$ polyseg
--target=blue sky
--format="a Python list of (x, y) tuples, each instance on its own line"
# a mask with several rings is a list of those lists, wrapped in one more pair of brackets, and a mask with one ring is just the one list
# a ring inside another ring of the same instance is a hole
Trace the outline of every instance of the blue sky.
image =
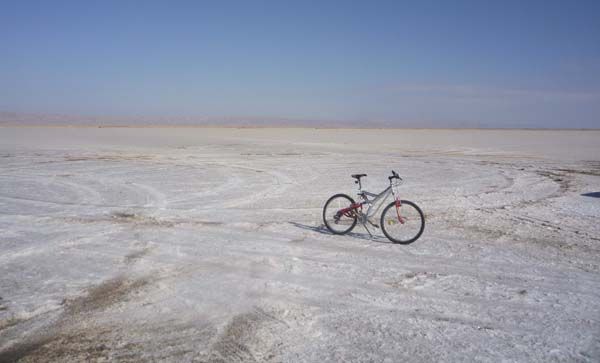
[(366, 125), (376, 120), (396, 125), (511, 127), (600, 127), (600, 1), (313, 1), (144, 1), (0, 1), (0, 111), (120, 116), (264, 117), (321, 120), (353, 120)]

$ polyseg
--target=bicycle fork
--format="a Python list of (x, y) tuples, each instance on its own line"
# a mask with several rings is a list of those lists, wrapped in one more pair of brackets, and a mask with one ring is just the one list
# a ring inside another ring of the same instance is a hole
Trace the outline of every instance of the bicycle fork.
[(399, 198), (396, 198), (395, 203), (396, 210), (398, 221), (402, 224), (406, 223), (405, 222), (404, 218), (401, 217), (400, 212), (401, 202)]
[(405, 222), (404, 218), (400, 215), (401, 202), (400, 198), (397, 194), (397, 190), (396, 192), (392, 186), (392, 194), (394, 198), (395, 202), (395, 207), (398, 221), (402, 224), (406, 223)]

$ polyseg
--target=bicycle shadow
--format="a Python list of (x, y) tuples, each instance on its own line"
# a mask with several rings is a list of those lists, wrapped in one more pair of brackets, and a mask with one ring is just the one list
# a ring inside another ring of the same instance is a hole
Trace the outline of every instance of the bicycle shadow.
[[(366, 240), (372, 242), (382, 243), (386, 243), (391, 244), (391, 242), (386, 238), (382, 236), (373, 235), (372, 237), (366, 233), (349, 232), (343, 236), (349, 236), (358, 239)], [(317, 226), (312, 226), (290, 221), (288, 223), (295, 227), (302, 229), (307, 230), (318, 233), (331, 236), (335, 236), (335, 234), (331, 233), (324, 224)], [(362, 227), (357, 225), (356, 229)]]
[(600, 192), (589, 192), (591, 193), (586, 193), (580, 195), (582, 196), (597, 198), (600, 198)]

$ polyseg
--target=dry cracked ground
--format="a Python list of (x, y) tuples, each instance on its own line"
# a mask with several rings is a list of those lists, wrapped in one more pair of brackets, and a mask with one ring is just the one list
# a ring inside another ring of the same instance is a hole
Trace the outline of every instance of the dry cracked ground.
[[(596, 362), (600, 360), (600, 140), (599, 131), (453, 131), (264, 129), (260, 130), (212, 129), (0, 128), (0, 362), (150, 362), (427, 362), (438, 361), (517, 362)], [(392, 168), (405, 178), (401, 196), (420, 205), (426, 214), (426, 231), (418, 241), (408, 246), (392, 244), (377, 230), (373, 239), (359, 226), (347, 236), (331, 236), (321, 223), (321, 208), (328, 197), (337, 192), (355, 193), (350, 173), (367, 172), (364, 187), (373, 192), (384, 188)]]

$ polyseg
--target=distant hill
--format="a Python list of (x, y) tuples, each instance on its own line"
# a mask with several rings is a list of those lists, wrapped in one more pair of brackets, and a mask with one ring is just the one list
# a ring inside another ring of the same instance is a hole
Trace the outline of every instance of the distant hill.
[[(101, 127), (116, 126), (125, 127), (130, 126), (135, 127), (150, 126), (225, 127), (304, 127), (327, 128), (373, 128), (412, 127), (416, 128), (433, 126), (417, 122), (395, 122), (356, 120), (351, 121), (345, 120), (314, 120), (283, 118), (235, 117), (154, 117), (133, 116), (125, 117), (61, 114), (5, 112), (0, 111), (0, 126), (96, 126)], [(469, 127), (467, 124), (460, 127)]]
[[(471, 121), (446, 122), (442, 123), (430, 121), (351, 120), (317, 120), (286, 118), (252, 117), (184, 117), (180, 116), (164, 117), (130, 116), (126, 117), (41, 113), (28, 113), (0, 111), (0, 126), (53, 126), (108, 127), (240, 127), (258, 127), (294, 127), (317, 128), (422, 128), (493, 129), (498, 127), (493, 125)], [(541, 129), (531, 125), (515, 122), (506, 124), (500, 129)], [(548, 129), (566, 129), (558, 127), (548, 127)], [(577, 129), (599, 129), (597, 128), (573, 128)]]

